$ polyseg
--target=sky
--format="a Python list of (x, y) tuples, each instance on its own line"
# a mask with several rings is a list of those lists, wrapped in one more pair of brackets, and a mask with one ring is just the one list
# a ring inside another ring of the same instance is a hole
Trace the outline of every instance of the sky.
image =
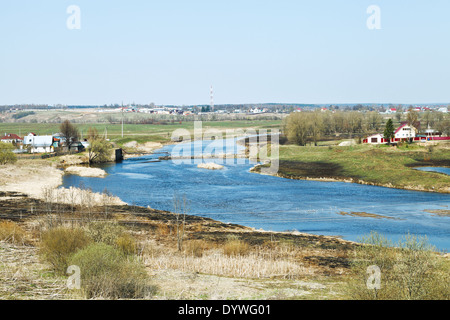
[[(309, 104), (354, 103), (450, 103), (450, 18), (450, 0), (417, 1), (413, 0), (272, 0), (183, 0), (130, 0), (126, 1), (110, 0), (0, 0), (0, 105), (34, 103), (39, 104), (96, 105), (123, 103), (178, 105), (210, 104), (210, 85), (214, 88), (214, 104), (267, 103), (305, 103)], [(66, 12), (72, 4), (79, 8), (79, 19), (74, 20), (73, 11)], [(367, 9), (372, 5), (379, 7), (379, 16)], [(368, 27), (367, 21), (379, 23), (375, 29)]]

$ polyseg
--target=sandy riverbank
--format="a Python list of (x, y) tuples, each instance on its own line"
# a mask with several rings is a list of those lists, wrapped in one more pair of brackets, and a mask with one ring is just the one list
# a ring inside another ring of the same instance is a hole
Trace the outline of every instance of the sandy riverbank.
[(16, 192), (24, 194), (31, 198), (36, 199), (53, 202), (72, 204), (86, 204), (88, 201), (90, 205), (100, 205), (106, 202), (110, 205), (123, 205), (127, 204), (117, 197), (107, 195), (93, 192), (91, 190), (76, 188), (58, 188), (62, 185), (64, 172), (62, 169), (58, 169), (56, 165), (45, 160), (19, 160), (15, 165), (8, 165), (0, 167), (0, 191), (5, 192)]
[(131, 142), (126, 143), (122, 146), (125, 148), (124, 157), (124, 159), (126, 159), (152, 154), (154, 151), (163, 147), (163, 144), (155, 142), (148, 142), (141, 144), (140, 144), (135, 141), (131, 141)]
[(107, 176), (107, 172), (99, 168), (95, 168), (76, 166), (70, 166), (65, 169), (65, 173), (77, 175), (84, 177), (94, 177), (103, 178)]

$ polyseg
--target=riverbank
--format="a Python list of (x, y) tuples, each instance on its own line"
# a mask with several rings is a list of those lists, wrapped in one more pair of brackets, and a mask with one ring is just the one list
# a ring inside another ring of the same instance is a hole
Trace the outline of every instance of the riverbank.
[(84, 177), (94, 177), (103, 178), (107, 176), (107, 173), (103, 170), (99, 168), (95, 168), (79, 166), (70, 166), (64, 169), (65, 173), (78, 175)]
[[(58, 163), (48, 160), (35, 160), (18, 160), (17, 164), (12, 164), (0, 167), (0, 191), (5, 194), (12, 193), (19, 193), (36, 200), (42, 200), (53, 203), (77, 204), (89, 201), (91, 206), (100, 205), (106, 202), (110, 204), (123, 205), (126, 203), (116, 197), (107, 194), (97, 193), (88, 189), (78, 188), (59, 188), (63, 183), (64, 170), (60, 168)], [(100, 169), (90, 168), (77, 167), (72, 170), (76, 170), (78, 174), (87, 174), (92, 177), (92, 169), (97, 177), (107, 173)]]
[[(178, 216), (169, 212), (140, 207), (121, 205), (95, 206), (88, 211), (84, 204), (61, 204), (51, 207), (44, 201), (30, 198), (22, 194), (2, 193), (0, 197), (0, 205), (3, 209), (0, 219), (14, 221), (24, 232), (23, 243), (9, 243), (0, 241), (0, 259), (3, 263), (0, 298), (31, 299), (53, 296), (58, 299), (74, 298), (73, 293), (65, 288), (65, 277), (55, 275), (45, 263), (39, 263), (39, 234), (49, 226), (84, 227), (96, 221), (116, 223), (125, 229), (128, 234), (138, 241), (141, 254), (140, 259), (145, 265), (154, 285), (158, 287), (157, 293), (150, 299), (340, 299), (343, 295), (342, 288), (349, 271), (350, 252), (356, 244), (334, 237), (310, 235), (297, 232), (268, 232), (196, 216), (185, 215), (182, 251), (178, 250), (178, 240), (176, 230)], [(14, 275), (20, 278), (20, 288), (15, 287)], [(16, 256), (12, 262), (11, 255)]]
[[(384, 147), (365, 145), (361, 145), (346, 147), (303, 147), (291, 145), (280, 145), (279, 168), (278, 172), (273, 175), (278, 177), (301, 180), (311, 180), (329, 182), (342, 182), (353, 183), (416, 191), (421, 191), (443, 193), (450, 193), (450, 176), (434, 172), (424, 172), (413, 168), (423, 166), (435, 166), (450, 167), (450, 147), (447, 143), (432, 149), (414, 145), (408, 148)], [(252, 172), (260, 173), (260, 168), (269, 164), (258, 165), (251, 169)]]

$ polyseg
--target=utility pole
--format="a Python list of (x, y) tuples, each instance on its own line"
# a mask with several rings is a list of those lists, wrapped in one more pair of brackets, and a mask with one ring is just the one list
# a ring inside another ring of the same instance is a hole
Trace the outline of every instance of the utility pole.
[(122, 114), (122, 134), (121, 135), (123, 139), (123, 127), (124, 123), (123, 108), (123, 100), (122, 102), (122, 106), (121, 110)]
[(210, 108), (211, 110), (209, 111), (214, 112), (214, 98), (213, 91), (213, 87), (211, 84), (210, 91)]

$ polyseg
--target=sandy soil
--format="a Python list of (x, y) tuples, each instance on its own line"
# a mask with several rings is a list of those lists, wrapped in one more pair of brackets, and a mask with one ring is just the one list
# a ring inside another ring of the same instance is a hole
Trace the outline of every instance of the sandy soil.
[(212, 170), (219, 170), (224, 168), (224, 166), (214, 163), (201, 163), (196, 167), (200, 168)]
[[(28, 197), (47, 201), (71, 204), (85, 204), (89, 201), (89, 205), (102, 205), (106, 203), (109, 205), (123, 205), (127, 204), (117, 197), (111, 196), (77, 188), (57, 188), (62, 184), (63, 170), (57, 168), (56, 165), (44, 160), (20, 160), (14, 165), (9, 165), (0, 167), (0, 191), (7, 192), (16, 192), (26, 194)], [(86, 170), (91, 168), (82, 168)]]
[(0, 166), (0, 191), (12, 191), (27, 194), (30, 198), (42, 199), (44, 189), (52, 189), (56, 188), (62, 184), (62, 179), (64, 172), (53, 165), (46, 161), (32, 160), (20, 160), (14, 165)]
[(152, 299), (204, 299), (221, 300), (230, 299), (234, 300), (273, 299), (288, 299), (309, 298), (307, 296), (320, 294), (329, 296), (331, 290), (324, 285), (311, 281), (268, 279), (259, 280), (228, 277), (196, 273), (197, 272), (184, 272), (177, 270), (165, 270), (154, 273), (152, 278), (154, 283), (158, 285), (159, 289), (157, 295)]
[(89, 160), (87, 156), (82, 154), (77, 154), (73, 155), (69, 155), (61, 156), (60, 159), (60, 163), (63, 165), (67, 165), (71, 166), (73, 165), (88, 164), (89, 162)]
[(99, 168), (93, 168), (77, 166), (70, 166), (65, 169), (65, 172), (71, 174), (78, 175), (84, 177), (94, 177), (103, 178), (107, 176), (107, 173), (103, 170)]
[(124, 159), (126, 159), (144, 155), (150, 154), (155, 150), (162, 148), (164, 146), (160, 143), (154, 142), (147, 142), (143, 144), (139, 144), (135, 141), (131, 141), (123, 145), (126, 150), (124, 154)]

